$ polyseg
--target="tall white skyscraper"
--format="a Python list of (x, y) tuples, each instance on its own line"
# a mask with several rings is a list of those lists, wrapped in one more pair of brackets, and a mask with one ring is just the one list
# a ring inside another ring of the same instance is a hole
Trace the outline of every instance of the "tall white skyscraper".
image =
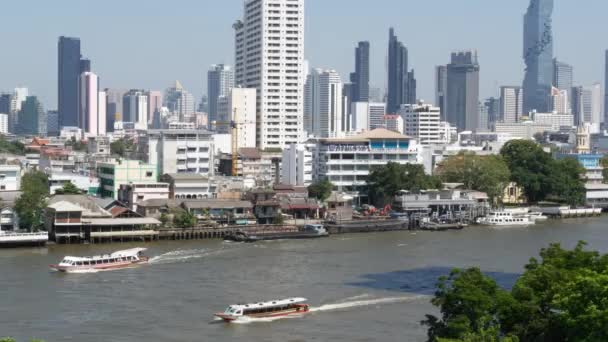
[(19, 113), (22, 107), (22, 104), (26, 99), (29, 93), (28, 88), (22, 87), (14, 88), (13, 96), (11, 98), (10, 109), (8, 113), (9, 115), (8, 122), (10, 132), (15, 132), (19, 124)]
[(139, 130), (146, 130), (148, 127), (148, 98), (145, 91), (134, 89), (126, 93), (123, 98), (123, 113), (122, 122), (131, 122), (135, 124), (135, 128)]
[(559, 114), (571, 114), (569, 99), (569, 90), (562, 90), (553, 86), (551, 93), (551, 110)]
[(305, 88), (304, 119), (306, 133), (322, 138), (338, 136), (343, 127), (342, 92), (343, 85), (339, 75), (335, 70), (329, 70), (315, 69), (308, 75)]
[(300, 141), (303, 137), (304, 43), (304, 0), (245, 0), (243, 17), (234, 24), (235, 34), (235, 85), (247, 88), (256, 88), (258, 97), (257, 144), (260, 149), (280, 148)]
[(93, 136), (104, 135), (106, 132), (106, 97), (105, 92), (99, 92), (99, 77), (95, 74), (91, 72), (84, 72), (80, 75), (79, 86), (80, 84), (79, 99), (79, 116), (78, 120), (79, 126), (82, 129), (83, 135)]
[(523, 91), (522, 87), (518, 86), (504, 86), (500, 88), (500, 113), (501, 117), (499, 121), (506, 123), (514, 123), (518, 121), (520, 117), (524, 115), (523, 110)]

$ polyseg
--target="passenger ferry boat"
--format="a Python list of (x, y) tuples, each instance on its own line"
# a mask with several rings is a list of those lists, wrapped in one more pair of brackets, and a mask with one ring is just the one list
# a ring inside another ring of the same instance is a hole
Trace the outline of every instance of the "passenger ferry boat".
[(513, 212), (507, 211), (492, 211), (485, 217), (479, 218), (477, 221), (478, 223), (483, 225), (502, 226), (522, 226), (531, 225), (535, 224), (535, 220), (532, 220), (529, 215), (514, 215)]
[(149, 258), (142, 255), (146, 248), (135, 248), (133, 249), (118, 251), (111, 254), (88, 257), (80, 257), (66, 256), (58, 265), (50, 265), (50, 268), (62, 272), (82, 272), (102, 270), (118, 269), (125, 268), (140, 264), (147, 263)]
[(277, 317), (295, 315), (300, 315), (309, 312), (309, 305), (304, 303), (307, 300), (304, 298), (291, 298), (287, 299), (249, 304), (241, 304), (231, 305), (222, 313), (216, 313), (215, 316), (220, 318), (225, 321), (230, 322), (238, 319), (242, 317), (257, 318), (262, 318)]

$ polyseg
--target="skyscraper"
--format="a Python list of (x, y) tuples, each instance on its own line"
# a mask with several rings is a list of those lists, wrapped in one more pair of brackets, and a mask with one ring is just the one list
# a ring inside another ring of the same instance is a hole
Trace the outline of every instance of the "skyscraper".
[(443, 65), (436, 67), (435, 74), (435, 101), (436, 105), (440, 108), (441, 120), (445, 120), (446, 116), (447, 104), (447, 66)]
[(305, 129), (308, 134), (313, 134), (317, 137), (324, 138), (337, 136), (339, 132), (343, 132), (343, 98), (342, 94), (343, 86), (339, 74), (334, 70), (329, 70), (315, 69), (308, 75), (305, 91), (305, 116), (304, 121), (306, 126)]
[(520, 117), (524, 115), (523, 110), (523, 91), (522, 87), (518, 86), (504, 86), (500, 88), (500, 117), (498, 121), (501, 121), (505, 123), (516, 123)]
[(83, 72), (80, 77), (80, 90), (79, 94), (80, 98), (79, 128), (81, 128), (84, 135), (97, 136), (106, 134), (106, 92), (99, 92), (99, 77), (95, 74), (91, 72)]
[(42, 105), (39, 101), (36, 96), (28, 96), (22, 105), (19, 115), (20, 119), (19, 126), (19, 133), (26, 135), (38, 135), (45, 136), (47, 132), (47, 117)]
[(242, 20), (238, 20), (233, 26), (235, 30), (235, 84), (245, 88), (256, 88), (258, 97), (257, 144), (259, 149), (274, 148), (281, 148), (300, 141), (303, 137), (303, 121), (304, 59), (304, 0), (245, 0)]
[(123, 103), (122, 122), (130, 122), (134, 123), (136, 129), (144, 130), (147, 129), (149, 112), (148, 114), (148, 99), (145, 91), (142, 90), (132, 89), (123, 96)]
[(583, 123), (587, 123), (596, 124), (598, 128), (601, 121), (601, 88), (600, 84), (595, 84), (588, 87), (574, 87), (572, 90), (573, 95), (572, 102), (572, 113), (574, 116), (574, 120), (575, 124), (579, 125)]
[(61, 36), (58, 43), (58, 104), (59, 120), (60, 126), (78, 126), (79, 102), (78, 92), (79, 90), (79, 81), (81, 65), (80, 39)]
[(608, 50), (606, 50), (605, 53), (605, 77), (604, 96), (604, 122), (608, 122)]
[(353, 86), (352, 102), (365, 102), (369, 101), (370, 75), (370, 42), (364, 41), (359, 43), (355, 50), (355, 72), (351, 74), (350, 80)]
[[(183, 87), (179, 81), (175, 81), (175, 85), (167, 89), (166, 89), (163, 102), (166, 107), (172, 112), (178, 115), (180, 120), (184, 122), (189, 121), (195, 112), (195, 107), (194, 98), (192, 94), (183, 88)], [(147, 115), (152, 115), (155, 113), (150, 113)]]
[(484, 100), (484, 106), (487, 112), (487, 121), (485, 127), (482, 123), (481, 128), (484, 129), (493, 129), (496, 122), (500, 120), (500, 106), (501, 102), (499, 98), (491, 97)]
[(390, 113), (397, 113), (403, 104), (415, 104), (416, 100), (416, 82), (414, 76), (414, 71), (408, 72), (408, 51), (404, 44), (400, 42), (394, 33), (394, 29), (390, 27), (389, 34), (388, 71), (388, 90), (387, 111)]
[(208, 93), (207, 95), (209, 106), (208, 119), (210, 127), (212, 122), (218, 120), (218, 101), (220, 97), (226, 97), (230, 95), (230, 91), (234, 86), (234, 75), (232, 70), (229, 66), (222, 64), (217, 65), (212, 65), (210, 70), (208, 71), (207, 80), (207, 89)]
[(553, 59), (553, 86), (561, 90), (566, 90), (570, 92), (573, 85), (573, 67), (566, 63)]
[(477, 130), (479, 127), (479, 74), (480, 68), (476, 51), (452, 52), (451, 59), (451, 63), (447, 65), (447, 105), (446, 118), (449, 123), (456, 127), (459, 131), (466, 130)]
[(523, 55), (526, 66), (525, 75), (523, 86), (524, 92), (523, 108), (525, 112), (536, 110), (539, 112), (548, 112), (550, 108), (550, 97), (553, 78), (553, 45), (552, 22), (553, 0), (531, 0), (527, 12), (524, 17), (524, 48)]
[(148, 126), (152, 128), (153, 120), (160, 111), (163, 106), (162, 95), (161, 91), (148, 91), (146, 94), (148, 98)]
[(114, 129), (114, 125), (115, 121), (123, 121), (123, 97), (126, 91), (122, 90), (105, 88), (104, 92), (106, 95), (106, 130), (111, 133)]

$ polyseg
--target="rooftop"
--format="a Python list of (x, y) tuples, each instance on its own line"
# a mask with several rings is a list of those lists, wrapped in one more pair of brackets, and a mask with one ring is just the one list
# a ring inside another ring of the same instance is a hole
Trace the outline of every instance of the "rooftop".
[(400, 133), (383, 128), (377, 128), (370, 131), (366, 131), (359, 134), (351, 137), (337, 138), (331, 138), (321, 139), (322, 141), (338, 143), (341, 142), (367, 142), (371, 140), (384, 139), (407, 140), (413, 139), (412, 137), (406, 136)]
[(193, 180), (208, 181), (208, 177), (195, 173), (174, 173), (170, 174), (166, 174), (162, 176), (164, 177), (168, 177), (174, 180)]
[(214, 200), (185, 200), (183, 203), (184, 206), (189, 209), (204, 209), (208, 208), (219, 209), (246, 208), (252, 208), (253, 206), (251, 202), (247, 201), (225, 200)]

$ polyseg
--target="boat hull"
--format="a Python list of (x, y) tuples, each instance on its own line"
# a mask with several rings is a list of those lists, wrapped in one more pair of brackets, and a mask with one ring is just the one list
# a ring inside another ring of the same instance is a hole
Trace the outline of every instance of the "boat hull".
[(139, 265), (147, 263), (149, 259), (146, 257), (142, 257), (140, 260), (132, 262), (111, 263), (92, 266), (70, 266), (52, 265), (48, 265), (51, 269), (59, 272), (70, 273), (81, 273), (101, 271), (108, 270), (114, 270), (128, 268)]

